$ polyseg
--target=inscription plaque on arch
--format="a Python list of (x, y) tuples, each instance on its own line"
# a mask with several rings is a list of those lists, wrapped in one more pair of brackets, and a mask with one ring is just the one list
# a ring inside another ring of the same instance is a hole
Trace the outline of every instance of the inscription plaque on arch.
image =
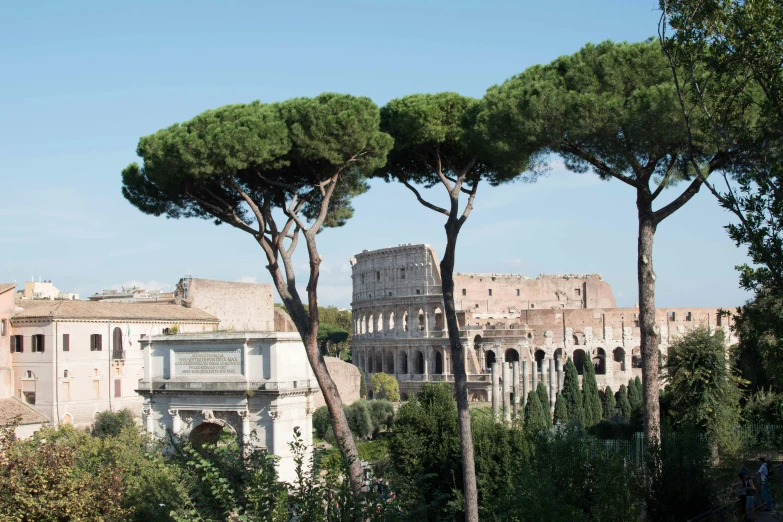
[(226, 350), (196, 351), (178, 351), (174, 352), (174, 374), (180, 376), (219, 375), (229, 376), (232, 375), (242, 375), (242, 358), (241, 349), (232, 351)]

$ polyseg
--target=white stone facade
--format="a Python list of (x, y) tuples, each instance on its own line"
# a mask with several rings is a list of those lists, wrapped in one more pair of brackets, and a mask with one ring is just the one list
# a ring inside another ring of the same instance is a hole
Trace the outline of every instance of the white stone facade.
[[(562, 365), (570, 356), (580, 372), (587, 361), (594, 363), (600, 390), (609, 385), (616, 392), (621, 385), (641, 374), (639, 346), (638, 308), (615, 308), (611, 287), (596, 274), (542, 275), (536, 278), (497, 274), (455, 274), (455, 298), (462, 342), (466, 350), (466, 365), (470, 400), (491, 400), (491, 363), (518, 361), (523, 397), (541, 381), (548, 387), (553, 408), (555, 393), (562, 385)], [(353, 362), (364, 372), (367, 380), (374, 371), (392, 374), (398, 379), (403, 397), (418, 392), (423, 382), (453, 381), (453, 364), (445, 322), (438, 259), (429, 245), (401, 245), (393, 248), (362, 252), (353, 259)], [(656, 310), (656, 320), (661, 336), (660, 349), (663, 357), (670, 342), (689, 329), (705, 323), (710, 329), (723, 328), (729, 342), (734, 343), (728, 318), (720, 316), (718, 309), (677, 308)]]
[(256, 332), (222, 333), (158, 336), (142, 340), (148, 358), (143, 379), (139, 382), (138, 391), (144, 398), (143, 420), (146, 430), (158, 438), (166, 438), (167, 432), (199, 442), (212, 433), (227, 429), (247, 444), (264, 448), (280, 458), (278, 469), (281, 480), (290, 481), (295, 478), (295, 464), (288, 444), (293, 440), (295, 426), (301, 430), (302, 441), (308, 446), (312, 445), (312, 416), (315, 396), (319, 390), (299, 335), (292, 332)]

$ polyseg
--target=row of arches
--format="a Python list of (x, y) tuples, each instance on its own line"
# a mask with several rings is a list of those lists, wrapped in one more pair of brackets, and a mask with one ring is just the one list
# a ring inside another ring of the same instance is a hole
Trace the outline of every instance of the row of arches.
[(367, 311), (359, 310), (355, 312), (354, 321), (354, 335), (372, 335), (387, 332), (410, 333), (414, 331), (423, 331), (431, 329), (437, 331), (444, 330), (444, 316), (440, 306), (433, 309), (427, 307), (407, 307), (402, 308)]
[(431, 365), (426, 365), (426, 355), (420, 350), (416, 349), (411, 351), (410, 356), (405, 348), (397, 351), (368, 350), (362, 353), (357, 354), (357, 366), (367, 373), (376, 373), (380, 372), (403, 375), (408, 374), (421, 375), (426, 373), (443, 374), (448, 367), (453, 373), (453, 361), (442, 352), (436, 349), (432, 351)]
[[(607, 371), (607, 354), (603, 348), (599, 347), (592, 351), (589, 360), (592, 364), (597, 375), (605, 375)], [(611, 368), (613, 372), (626, 372), (626, 351), (621, 347), (617, 347), (612, 351)], [(588, 356), (584, 349), (575, 349), (571, 357), (579, 375), (583, 374), (585, 366), (588, 361)], [(534, 353), (535, 367), (537, 372), (541, 372), (546, 356), (546, 351), (538, 349)], [(492, 364), (498, 360), (498, 356), (493, 349), (486, 349), (484, 355), (487, 371), (491, 368)], [(520, 354), (516, 349), (510, 348), (504, 351), (504, 361), (509, 362), (520, 361)], [(555, 360), (564, 360), (562, 348), (558, 348), (553, 354)], [(634, 354), (632, 367), (638, 367), (640, 358)]]

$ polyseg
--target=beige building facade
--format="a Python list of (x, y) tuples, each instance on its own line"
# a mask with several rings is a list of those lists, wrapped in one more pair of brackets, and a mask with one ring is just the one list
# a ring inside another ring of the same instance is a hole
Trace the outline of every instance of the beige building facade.
[[(585, 364), (594, 364), (600, 390), (609, 385), (615, 391), (629, 380), (641, 375), (638, 308), (616, 308), (611, 286), (596, 274), (542, 275), (532, 278), (519, 275), (457, 273), (455, 277), (455, 294), (460, 336), (465, 350), (470, 400), (478, 401), (491, 400), (491, 363), (517, 363), (523, 398), (542, 381), (548, 388), (552, 409), (556, 393), (562, 388), (563, 366), (567, 358), (572, 358), (581, 376)], [(424, 382), (440, 381), (453, 382), (453, 363), (443, 311), (443, 299), (437, 255), (428, 245), (402, 245), (392, 248), (362, 252), (353, 259), (353, 360), (369, 381), (370, 374), (381, 371), (397, 376), (403, 396), (417, 393)], [(721, 316), (718, 309), (678, 308), (656, 310), (656, 320), (660, 333), (660, 353), (665, 356), (668, 345), (685, 332), (702, 323), (713, 330), (722, 329), (731, 343), (736, 342), (732, 336), (728, 317)]]

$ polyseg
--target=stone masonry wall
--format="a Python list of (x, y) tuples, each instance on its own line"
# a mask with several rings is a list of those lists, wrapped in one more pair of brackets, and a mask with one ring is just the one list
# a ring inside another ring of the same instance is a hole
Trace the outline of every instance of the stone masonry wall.
[[(343, 404), (348, 405), (356, 401), (360, 398), (360, 373), (358, 368), (352, 364), (343, 361), (334, 357), (324, 357), (330, 375), (334, 381), (338, 389)], [(325, 405), (323, 394), (319, 391), (314, 397), (314, 407), (317, 408)]]
[(271, 331), (275, 330), (273, 291), (271, 284), (238, 283), (194, 278), (183, 278), (177, 284), (175, 294), (175, 302), (186, 306), (200, 309), (220, 319), (219, 330), (250, 331)]

